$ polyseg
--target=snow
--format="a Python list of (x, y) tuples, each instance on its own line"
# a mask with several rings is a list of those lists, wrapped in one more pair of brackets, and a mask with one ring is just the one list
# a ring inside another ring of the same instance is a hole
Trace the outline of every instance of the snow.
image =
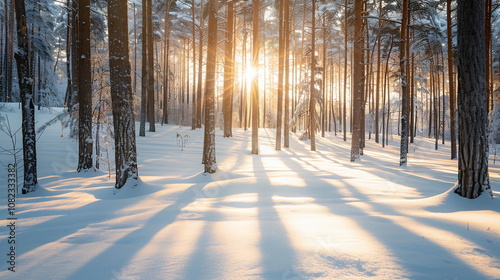
[[(16, 206), (16, 272), (7, 271), (8, 226), (6, 178), (1, 178), (0, 199), (0, 246), (0, 279), (291, 279), (500, 279), (500, 165), (489, 161), (494, 200), (487, 193), (475, 200), (464, 199), (452, 192), (457, 178), (457, 161), (449, 159), (449, 146), (442, 144), (436, 152), (432, 139), (419, 138), (415, 152), (408, 154), (408, 167), (399, 167), (399, 142), (397, 137), (384, 149), (369, 139), (360, 162), (349, 162), (350, 143), (327, 133), (325, 138), (317, 137), (317, 152), (309, 152), (309, 143), (291, 137), (290, 149), (274, 151), (274, 130), (262, 129), (259, 133), (260, 155), (251, 155), (251, 131), (234, 130), (232, 138), (224, 138), (221, 129), (216, 132), (218, 171), (211, 175), (203, 175), (202, 154), (203, 131), (171, 125), (157, 127), (157, 132), (137, 138), (140, 181), (138, 186), (114, 190), (114, 178), (103, 171), (77, 173), (77, 141), (61, 136), (60, 125), (52, 125), (38, 139), (38, 170), (40, 187), (33, 193), (19, 197)], [(14, 129), (20, 126), (20, 112), (17, 105), (0, 108), (0, 116), (8, 116)], [(62, 109), (37, 111), (37, 126), (41, 126)], [(189, 135), (182, 152), (176, 134)], [(11, 157), (1, 154), (1, 164), (10, 164)], [(4, 134), (0, 134), (0, 146), (10, 143)], [(0, 177), (6, 177), (6, 171), (2, 170)]]

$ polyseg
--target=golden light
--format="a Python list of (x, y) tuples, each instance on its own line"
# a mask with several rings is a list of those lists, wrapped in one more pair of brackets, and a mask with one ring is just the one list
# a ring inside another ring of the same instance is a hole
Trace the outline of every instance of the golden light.
[(244, 74), (244, 77), (247, 84), (251, 84), (252, 81), (255, 76), (257, 75), (261, 76), (261, 73), (259, 73), (258, 69), (256, 69), (251, 66), (247, 66), (243, 74)]

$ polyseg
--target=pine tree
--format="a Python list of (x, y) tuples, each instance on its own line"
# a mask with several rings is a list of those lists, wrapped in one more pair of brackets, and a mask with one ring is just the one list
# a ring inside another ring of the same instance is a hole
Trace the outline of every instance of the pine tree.
[(133, 97), (131, 83), (131, 68), (129, 58), (129, 51), (127, 5), (127, 0), (109, 0), (108, 14), (109, 54), (111, 93), (115, 142), (115, 151), (116, 179), (115, 188), (119, 189), (129, 182), (133, 185), (137, 185), (138, 175), (135, 130), (135, 124), (133, 112)]
[(92, 85), (91, 52), (91, 46), (90, 37), (91, 33), (90, 0), (80, 0), (78, 3), (78, 46), (77, 50), (78, 84), (79, 122), (78, 128), (79, 148), (79, 157), (77, 171), (85, 171), (91, 169), (93, 164), (92, 155), (93, 150), (92, 129)]
[(233, 101), (234, 69), (233, 55), (234, 21), (234, 1), (230, 0), (227, 4), (227, 30), (225, 46), (224, 78), (223, 108), (224, 126), (224, 137), (232, 137), (232, 116), (233, 110), (232, 105)]
[(363, 119), (364, 111), (363, 99), (364, 91), (364, 39), (363, 41), (364, 26), (362, 17), (364, 1), (355, 1), (354, 8), (355, 21), (354, 26), (354, 39), (353, 80), (353, 88), (352, 92), (353, 106), (353, 121), (351, 152), (351, 161), (355, 161), (360, 157), (362, 149), (362, 127), (361, 123)]
[(21, 99), (22, 111), (22, 127), (23, 149), (24, 177), (24, 181), (22, 189), (23, 194), (34, 191), (38, 183), (37, 178), (37, 165), (36, 142), (35, 122), (34, 99), (32, 87), (33, 76), (30, 72), (29, 49), (29, 39), (25, 4), (25, 0), (15, 0), (15, 5), (17, 28), (17, 32), (18, 50), (15, 55)]
[(258, 0), (253, 0), (253, 51), (252, 64), (255, 74), (252, 81), (251, 92), (252, 123), (252, 143), (251, 154), (259, 154), (258, 134), (259, 124), (259, 99), (258, 78), (259, 58), (259, 50), (260, 44), (259, 39), (260, 1)]
[(409, 96), (408, 73), (407, 74), (409, 56), (408, 55), (408, 43), (409, 35), (408, 37), (409, 9), (409, 0), (403, 0), (402, 22), (401, 26), (400, 39), (400, 69), (401, 79), (402, 97), (401, 104), (402, 108), (401, 113), (401, 131), (400, 154), (400, 166), (407, 166), (407, 158), (409, 143), (409, 100)]
[(215, 147), (215, 79), (217, 48), (217, 21), (218, 0), (210, 0), (208, 3), (208, 10), (209, 14), (208, 21), (208, 36), (207, 55), (205, 99), (205, 119), (204, 142), (203, 156), (204, 170), (205, 173), (215, 173), (217, 169)]
[(490, 189), (488, 167), (487, 112), (485, 46), (485, 38), (484, 21), (485, 9), (484, 0), (458, 0), (457, 20), (458, 24), (458, 99), (458, 125), (459, 129), (458, 178), (456, 193), (470, 199), (476, 198), (484, 191)]

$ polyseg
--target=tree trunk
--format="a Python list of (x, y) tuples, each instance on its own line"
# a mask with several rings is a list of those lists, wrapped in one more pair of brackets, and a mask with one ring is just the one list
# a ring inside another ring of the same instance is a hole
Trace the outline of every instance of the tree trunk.
[(139, 136), (145, 136), (145, 132), (147, 112), (147, 108), (148, 84), (148, 65), (147, 61), (148, 55), (147, 56), (148, 44), (147, 32), (148, 26), (147, 21), (147, 10), (148, 0), (142, 0), (142, 34), (141, 38), (142, 42), (141, 69), (141, 88), (140, 119)]
[[(192, 53), (193, 77), (192, 100), (192, 120), (191, 129), (194, 130), (196, 129), (197, 110), (197, 104), (199, 101), (196, 97), (197, 80), (196, 74), (197, 76), (196, 57), (196, 35), (195, 12), (195, 7), (194, 0), (191, 5), (192, 27)], [(200, 66), (200, 73), (201, 71), (201, 64)]]
[[(375, 110), (375, 121), (374, 126), (375, 138), (375, 142), (379, 144), (379, 120), (380, 100), (380, 96), (381, 86), (380, 88), (381, 81), (380, 76), (381, 78), (381, 34), (382, 22), (380, 19), (378, 22), (377, 49), (377, 64), (376, 77)], [(378, 16), (381, 17), (382, 11), (382, 0), (379, 0)]]
[(454, 75), (453, 71), (454, 67), (453, 60), (453, 48), (452, 41), (453, 43), (452, 24), (452, 13), (451, 4), (452, 0), (447, 0), (447, 40), (448, 48), (447, 46), (448, 60), (448, 79), (449, 91), (450, 125), (451, 154), (451, 159), (457, 159), (457, 155), (456, 122), (456, 97), (454, 85)]
[(290, 43), (290, 13), (289, 0), (284, 0), (284, 37), (285, 47), (284, 70), (285, 71), (284, 96), (284, 148), (289, 148), (290, 121), (290, 104), (289, 87), (290, 61), (289, 57)]
[(460, 195), (471, 199), (476, 198), (484, 191), (490, 189), (488, 169), (487, 112), (485, 49), (485, 38), (484, 23), (485, 9), (484, 0), (458, 0), (457, 18), (458, 22), (458, 111), (459, 132), (458, 179), (456, 192)]
[(491, 73), (491, 62), (490, 64), (492, 58), (491, 54), (492, 30), (492, 0), (485, 0), (485, 22), (484, 26), (485, 30), (485, 48), (486, 82), (486, 91), (487, 109), (488, 113), (493, 107), (493, 93), (490, 87), (491, 81), (492, 80)]
[(347, 107), (346, 103), (347, 99), (347, 78), (348, 56), (348, 0), (345, 0), (344, 3), (344, 57), (344, 64), (343, 95), (342, 125), (343, 133), (343, 141), (347, 141), (347, 120), (346, 122), (347, 116), (346, 118), (347, 112)]
[(217, 10), (218, 0), (209, 0), (208, 5), (209, 16), (208, 21), (208, 36), (207, 55), (205, 99), (205, 120), (204, 143), (203, 155), (204, 171), (206, 173), (215, 173), (217, 169), (215, 147), (215, 85), (217, 45)]
[(400, 69), (402, 93), (402, 97), (401, 104), (402, 108), (401, 113), (401, 129), (400, 152), (400, 159), (399, 166), (407, 166), (407, 157), (409, 142), (409, 112), (408, 107), (409, 99), (407, 74), (408, 66), (408, 58), (407, 47), (409, 36), (408, 37), (409, 5), (409, 0), (403, 0), (402, 22), (400, 36)]
[(281, 150), (281, 134), (282, 130), (283, 102), (284, 73), (284, 49), (285, 45), (284, 32), (284, 0), (279, 0), (279, 8), (278, 12), (279, 24), (279, 30), (278, 63), (278, 80), (277, 103), (277, 111), (276, 135), (276, 139), (275, 150)]
[[(203, 33), (204, 21), (202, 16), (200, 17), (199, 36), (199, 43), (198, 47), (199, 49), (198, 54), (199, 52), (198, 63), (198, 68), (200, 69), (198, 72), (197, 98), (196, 121), (196, 128), (201, 128), (202, 126), (202, 110), (204, 102), (202, 94), (202, 75), (203, 71), (201, 70), (202, 68), (203, 56)], [(200, 1), (200, 15), (203, 10), (203, 5), (204, 7), (203, 1)]]
[(252, 147), (251, 154), (259, 154), (258, 136), (259, 122), (259, 88), (258, 90), (259, 77), (258, 73), (259, 65), (259, 49), (260, 45), (259, 38), (259, 21), (260, 5), (259, 0), (253, 0), (253, 50), (252, 65), (255, 72), (252, 82), (251, 92), (252, 118)]
[(147, 95), (148, 100), (147, 102), (148, 108), (147, 108), (149, 124), (149, 132), (155, 132), (155, 124), (156, 120), (155, 109), (155, 102), (154, 79), (154, 52), (153, 29), (152, 6), (152, 0), (145, 0), (148, 2), (147, 7), (147, 88), (148, 86)]
[[(165, 31), (165, 35), (163, 49), (164, 72), (163, 79), (163, 110), (162, 115), (163, 123), (168, 124), (169, 113), (168, 108), (170, 100), (169, 97), (170, 72), (169, 58), (170, 50), (170, 19), (169, 15), (171, 0), (167, 1), (164, 27)], [(142, 116), (141, 114), (141, 129), (145, 129), (145, 123), (143, 128)], [(142, 100), (141, 105), (142, 107)]]
[(309, 109), (309, 129), (310, 147), (311, 151), (316, 151), (316, 142), (315, 138), (316, 130), (316, 120), (315, 116), (316, 112), (316, 100), (315, 77), (316, 72), (315, 47), (315, 28), (316, 30), (315, 21), (315, 1), (317, 0), (312, 0), (311, 3), (312, 7), (311, 8), (311, 56), (310, 90)]
[(35, 120), (34, 104), (32, 86), (33, 77), (30, 72), (29, 49), (29, 40), (26, 16), (25, 4), (24, 0), (15, 0), (15, 9), (16, 13), (18, 50), (15, 54), (20, 92), (22, 109), (22, 127), (23, 149), (24, 175), (24, 181), (22, 189), (23, 194), (34, 191), (37, 185), (37, 164), (36, 143)]
[(113, 114), (113, 123), (115, 139), (115, 153), (116, 179), (115, 188), (119, 189), (126, 185), (136, 186), (138, 182), (137, 155), (136, 150), (135, 125), (133, 110), (133, 94), (132, 94), (130, 70), (128, 34), (127, 0), (109, 0), (108, 9), (109, 58), (112, 108)]
[(92, 169), (93, 161), (92, 116), (92, 79), (91, 56), (91, 45), (90, 38), (91, 34), (90, 9), (90, 0), (80, 0), (78, 3), (78, 47), (77, 53), (78, 69), (78, 90), (79, 112), (79, 157), (77, 171), (85, 171)]
[(11, 0), (10, 3), (6, 0), (4, 10), (5, 8), (5, 23), (6, 29), (5, 53), (4, 90), (4, 102), (12, 102), (12, 91), (13, 65), (15, 38), (14, 40), (15, 26), (15, 15), (14, 0)]
[(232, 137), (232, 97), (234, 89), (233, 90), (234, 81), (233, 83), (234, 75), (233, 48), (234, 16), (234, 1), (229, 1), (227, 4), (227, 30), (225, 48), (224, 80), (223, 106), (224, 128), (224, 137)]
[(351, 152), (350, 161), (356, 161), (360, 157), (362, 146), (361, 147), (362, 134), (361, 125), (363, 110), (364, 81), (364, 62), (363, 55), (364, 51), (363, 32), (364, 28), (362, 15), (363, 11), (363, 1), (355, 1), (354, 10), (355, 19), (354, 28), (354, 47), (353, 76), (353, 88), (352, 92), (353, 100), (353, 112), (352, 116), (353, 120), (352, 141), (351, 146)]

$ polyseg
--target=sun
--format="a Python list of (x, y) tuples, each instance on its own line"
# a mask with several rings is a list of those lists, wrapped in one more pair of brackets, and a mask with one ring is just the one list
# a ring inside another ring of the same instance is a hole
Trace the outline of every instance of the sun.
[(247, 84), (251, 83), (255, 77), (259, 75), (259, 71), (251, 66), (247, 66), (243, 74)]

